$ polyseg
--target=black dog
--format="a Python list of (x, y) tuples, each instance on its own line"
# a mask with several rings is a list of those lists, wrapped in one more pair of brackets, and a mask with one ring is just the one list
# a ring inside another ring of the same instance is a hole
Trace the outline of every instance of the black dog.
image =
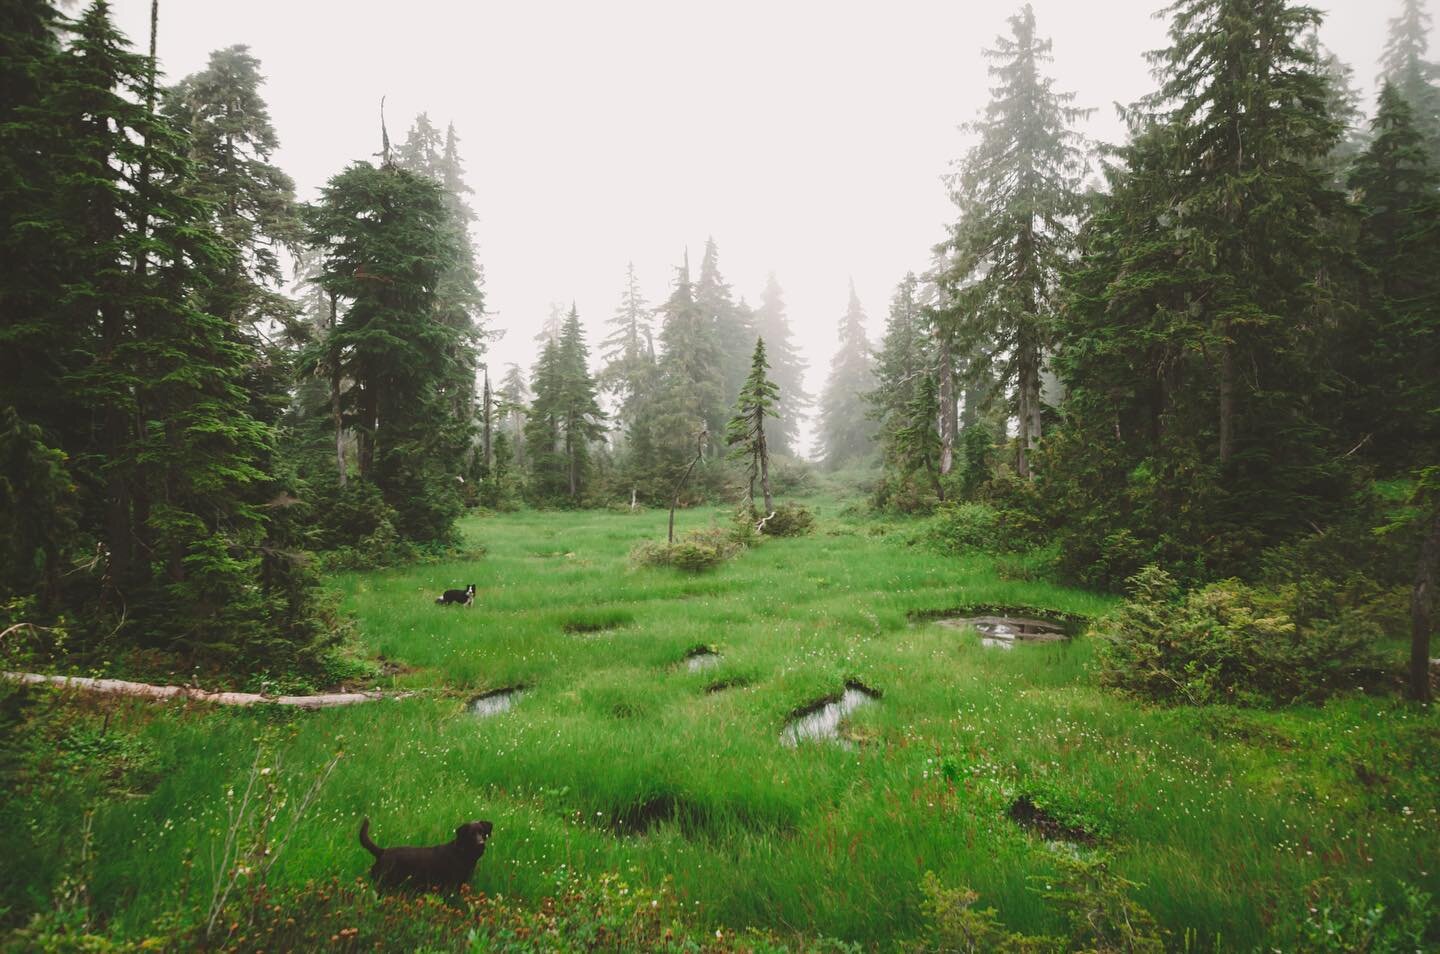
[(373, 854), (376, 860), (370, 871), (371, 878), (380, 886), (392, 888), (408, 887), (441, 891), (454, 890), (469, 880), (479, 859), (483, 854), (493, 827), (491, 821), (472, 821), (458, 827), (453, 841), (439, 846), (425, 847), (401, 846), (381, 849), (368, 837), (369, 821), (367, 816), (359, 829), (360, 844)]
[(465, 590), (455, 589), (446, 590), (443, 595), (435, 600), (437, 605), (460, 604), (468, 607), (473, 605), (476, 592), (476, 585), (472, 583)]

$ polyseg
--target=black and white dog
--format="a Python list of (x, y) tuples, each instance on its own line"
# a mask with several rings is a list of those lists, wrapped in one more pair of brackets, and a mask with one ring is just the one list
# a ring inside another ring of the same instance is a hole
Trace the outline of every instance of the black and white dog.
[(476, 592), (476, 584), (471, 584), (464, 589), (454, 589), (446, 590), (443, 595), (434, 601), (438, 605), (460, 604), (468, 607), (473, 605)]

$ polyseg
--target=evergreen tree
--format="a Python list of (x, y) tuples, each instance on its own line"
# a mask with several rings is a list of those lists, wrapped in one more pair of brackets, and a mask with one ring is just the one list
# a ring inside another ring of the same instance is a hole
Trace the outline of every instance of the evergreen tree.
[(1322, 163), (1330, 174), (1332, 187), (1343, 190), (1350, 166), (1366, 146), (1360, 93), (1354, 84), (1353, 69), (1320, 43), (1317, 32), (1312, 31), (1305, 40), (1305, 49), (1327, 85), (1326, 112), (1341, 128), (1341, 137)]
[(1017, 471), (1022, 477), (1030, 474), (1030, 456), (1042, 433), (1041, 381), (1060, 272), (1072, 255), (1075, 219), (1080, 211), (1080, 184), (1087, 165), (1079, 136), (1069, 126), (1088, 112), (1070, 107), (1074, 94), (1055, 92), (1052, 79), (1041, 74), (1042, 65), (1051, 61), (1051, 41), (1037, 37), (1034, 13), (1028, 4), (1009, 21), (1013, 36), (997, 38), (996, 48), (986, 53), (994, 62), (989, 71), (997, 82), (983, 118), (968, 127), (981, 138), (959, 167), (952, 194), (963, 215), (950, 240), (956, 255), (942, 282), (953, 307), (944, 330), (967, 352), (982, 347), (996, 359), (1001, 384), (1013, 389), (1015, 414), (1018, 420)]
[(1093, 581), (1117, 582), (1150, 561), (1194, 577), (1241, 570), (1262, 548), (1325, 516), (1325, 502), (1340, 499), (1335, 449), (1321, 420), (1329, 382), (1322, 346), (1334, 324), (1333, 289), (1317, 279), (1343, 266), (1342, 251), (1334, 247), (1342, 200), (1328, 185), (1322, 162), (1336, 144), (1339, 128), (1326, 114), (1327, 89), (1302, 39), (1317, 23), (1315, 11), (1278, 0), (1184, 0), (1171, 6), (1171, 47), (1154, 55), (1162, 88), (1131, 115), (1134, 130), (1082, 240), (1083, 259), (1073, 273), (1056, 363), (1069, 390), (1063, 411), (1066, 426), (1053, 443), (1049, 490), (1071, 515), (1062, 548), (1067, 564)]
[(1372, 277), (1365, 307), (1347, 329), (1339, 348), (1347, 381), (1347, 434), (1367, 439), (1363, 451), (1381, 472), (1391, 474), (1440, 462), (1440, 193), (1436, 193), (1440, 175), (1430, 165), (1422, 135), (1416, 127), (1410, 104), (1393, 84), (1386, 83), (1380, 95), (1370, 148), (1355, 163), (1349, 184), (1363, 212), (1358, 250)]
[(864, 395), (873, 389), (872, 354), (864, 327), (865, 315), (851, 282), (848, 309), (839, 324), (839, 348), (832, 360), (830, 372), (820, 403), (820, 429), (819, 438), (822, 458), (826, 467), (832, 470), (867, 459), (873, 449), (871, 429), (867, 421)]
[(750, 372), (742, 386), (737, 403), (737, 412), (727, 423), (727, 443), (731, 448), (730, 457), (746, 460), (747, 490), (744, 506), (750, 511), (754, 510), (755, 486), (758, 479), (762, 490), (765, 514), (772, 514), (775, 509), (769, 481), (769, 453), (766, 436), (765, 419), (772, 416), (780, 395), (777, 386), (766, 377), (769, 369), (763, 338), (757, 338), (752, 358)]
[(945, 502), (945, 491), (940, 472), (941, 443), (938, 423), (940, 414), (938, 386), (934, 374), (922, 371), (915, 381), (901, 412), (893, 416), (891, 422), (894, 427), (888, 446), (890, 460), (902, 480), (921, 475), (940, 503)]
[(721, 361), (721, 416), (710, 421), (712, 432), (718, 433), (725, 424), (723, 409), (739, 392), (749, 370), (750, 342), (755, 338), (755, 331), (748, 321), (748, 314), (740, 308), (734, 300), (730, 286), (723, 278), (718, 268), (718, 246), (711, 236), (707, 240), (695, 292), (696, 305), (714, 329), (714, 339)]
[(568, 488), (566, 461), (562, 454), (563, 382), (559, 337), (545, 341), (532, 372), (529, 385), (533, 397), (524, 421), (524, 442), (527, 450), (528, 494), (536, 502), (551, 503), (564, 499)]
[(604, 415), (598, 404), (596, 386), (588, 367), (588, 351), (577, 311), (572, 303), (559, 339), (559, 362), (561, 377), (561, 423), (568, 495), (572, 504), (579, 504), (587, 485), (590, 467), (590, 446), (604, 435)]
[[(6, 357), (27, 370), (0, 383), (13, 414), (5, 423), (4, 450), (28, 498), (55, 517), (55, 538), (37, 546), (41, 590), (54, 609), (63, 601), (86, 624), (138, 642), (232, 663), (268, 658), (281, 665), (298, 662), (323, 642), (323, 629), (308, 612), (309, 580), (273, 581), (260, 564), (268, 527), (281, 519), (255, 505), (271, 456), (272, 432), (250, 414), (242, 376), (254, 358), (225, 319), (203, 310), (208, 277), (224, 271), (233, 252), (209, 226), (207, 205), (192, 198), (196, 183), (185, 137), (154, 111), (154, 60), (134, 54), (111, 22), (108, 4), (96, 1), (74, 23), (64, 50), (45, 38), (54, 18), (31, 19), (30, 43), (17, 45), (31, 84), (5, 94), (18, 130), (37, 137), (20, 144), (6, 128), (1, 168), (7, 174), (28, 165), (27, 154), (44, 153), (45, 166), (38, 178), (0, 186), (20, 200), (0, 215), (20, 215), (19, 234), (30, 247), (19, 260), (34, 269), (3, 284), (7, 302), (24, 301), (26, 311), (0, 313)], [(73, 548), (101, 553), (92, 578), (72, 577), (62, 594), (56, 563)], [(21, 550), (30, 534), (20, 526)]]
[(800, 423), (814, 399), (804, 390), (805, 360), (794, 344), (781, 288), (775, 275), (771, 273), (762, 294), (760, 306), (754, 311), (752, 320), (755, 332), (769, 343), (767, 349), (772, 368), (771, 376), (779, 389), (781, 397), (776, 410), (776, 422), (768, 438), (772, 453), (783, 456), (799, 456), (798, 440)]
[[(871, 405), (867, 416), (877, 423), (882, 462), (902, 483), (916, 470), (905, 463), (910, 459), (902, 448), (900, 434), (909, 426), (917, 392), (928, 378), (930, 387), (935, 388), (932, 372), (933, 354), (919, 299), (919, 280), (912, 271), (898, 284), (892, 299), (884, 337), (874, 365), (875, 389), (865, 396)], [(938, 392), (930, 399), (934, 411), (938, 414)], [(899, 488), (886, 488), (888, 494)]]
[(656, 364), (652, 312), (640, 291), (633, 264), (627, 265), (626, 286), (616, 311), (608, 323), (613, 329), (601, 344), (604, 366), (598, 379), (602, 389), (615, 395), (619, 405), (615, 424), (626, 438), (633, 438), (632, 430), (639, 415), (640, 408), (654, 383)]
[(1424, 0), (1401, 0), (1402, 8), (1398, 16), (1390, 20), (1387, 43), (1381, 59), (1380, 81), (1391, 83), (1411, 108), (1415, 127), (1420, 133), (1433, 168), (1440, 168), (1440, 66), (1426, 59), (1431, 28), (1431, 18), (1424, 8)]
[(528, 407), (533, 397), (520, 366), (512, 363), (508, 365), (499, 387), (498, 394), (497, 414), (500, 419), (500, 430), (509, 437), (516, 466), (522, 468), (526, 466), (524, 431)]
[(209, 204), (214, 228), (231, 248), (222, 268), (212, 275), (204, 296), (204, 307), (229, 321), (233, 334), (256, 358), (246, 379), (254, 414), (273, 422), (289, 400), (288, 388), (291, 372), (288, 352), (275, 342), (274, 327), (290, 328), (296, 316), (295, 306), (280, 290), (284, 280), (280, 252), (297, 248), (302, 232), (291, 178), (270, 161), (279, 143), (260, 89), (259, 61), (242, 45), (212, 52), (206, 69), (187, 77), (164, 94), (164, 114), (187, 135), (196, 178), (182, 186), (186, 193)]
[(321, 344), (326, 364), (339, 370), (336, 379), (350, 382), (340, 399), (346, 423), (356, 437), (358, 477), (378, 487), (386, 503), (397, 511), (397, 529), (404, 538), (423, 541), (449, 539), (460, 508), (457, 477), (463, 473), (473, 419), (468, 403), (458, 415), (454, 392), (457, 365), (474, 367), (474, 351), (462, 330), (439, 308), (441, 280), (456, 269), (467, 252), (455, 229), (440, 184), (396, 167), (387, 160), (378, 168), (360, 161), (330, 180), (318, 205), (310, 211), (310, 243), (324, 254), (319, 284), (345, 306), (333, 330)]
[[(646, 443), (653, 448), (643, 475), (643, 491), (649, 499), (661, 499), (668, 494), (693, 459), (700, 431), (714, 434), (710, 423), (720, 418), (723, 387), (721, 358), (713, 324), (696, 303), (687, 261), (677, 271), (674, 290), (660, 310), (662, 317), (661, 341), (662, 349), (654, 401), (648, 402), (642, 417)], [(715, 441), (709, 441), (706, 450), (713, 453)], [(708, 489), (702, 482), (699, 489)]]
[[(396, 165), (441, 185), (446, 213), (447, 240), (461, 250), (441, 273), (436, 290), (434, 307), (439, 320), (455, 330), (455, 338), (447, 353), (447, 373), (442, 385), (450, 404), (453, 418), (468, 421), (476, 404), (475, 386), (485, 335), (483, 325), (484, 306), (483, 275), (477, 262), (469, 228), (477, 217), (464, 197), (474, 191), (466, 184), (453, 123), (448, 126), (444, 141), (425, 113), (420, 113), (396, 155)], [(468, 437), (460, 436), (468, 447)]]

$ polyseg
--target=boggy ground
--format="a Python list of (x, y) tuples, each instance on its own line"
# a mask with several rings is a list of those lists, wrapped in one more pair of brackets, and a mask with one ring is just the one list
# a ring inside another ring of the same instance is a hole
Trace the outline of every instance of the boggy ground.
[[(923, 872), (934, 870), (945, 885), (970, 885), (1012, 930), (1057, 931), (1060, 924), (1039, 894), (1061, 851), (1111, 851), (1117, 873), (1141, 884), (1135, 897), (1179, 938), (1245, 951), (1263, 942), (1273, 922), (1298, 917), (1307, 885), (1322, 877), (1370, 880), (1378, 897), (1397, 897), (1404, 883), (1437, 893), (1440, 823), (1437, 807), (1437, 719), (1390, 699), (1358, 697), (1279, 713), (1149, 709), (1094, 688), (1088, 640), (985, 650), (975, 634), (912, 621), (954, 608), (1013, 605), (1088, 616), (1105, 611), (1108, 599), (1058, 585), (1001, 580), (990, 557), (946, 558), (909, 544), (909, 526), (841, 515), (837, 502), (816, 501), (821, 519), (812, 537), (768, 541), (705, 576), (629, 566), (631, 545), (664, 534), (665, 513), (530, 513), (466, 519), (464, 533), (489, 551), (483, 560), (341, 576), (336, 580), (368, 651), (392, 663), (380, 686), (418, 690), (411, 698), (308, 714), (121, 702), (78, 707), (63, 731), (149, 767), (135, 779), (123, 772), (95, 815), (88, 881), (94, 910), (123, 933), (141, 934), (162, 910), (204, 909), (211, 896), (211, 867), (257, 754), (293, 807), (336, 750), (344, 753), (270, 874), (274, 886), (361, 875), (371, 860), (355, 841), (364, 814), (380, 844), (441, 842), (469, 818), (492, 819), (495, 832), (471, 885), (519, 902), (552, 894), (559, 879), (609, 872), (651, 889), (670, 878), (686, 918), (708, 928), (750, 926), (871, 943), (918, 932)], [(854, 681), (881, 693), (841, 730), (854, 745), (780, 743), (789, 716)], [(9, 862), (25, 873), (31, 903), (49, 895), (63, 870), (65, 817), (26, 820), (0, 809), (0, 826), (50, 832)], [(1024, 794), (1084, 839), (1052, 844), (1011, 810)], [(466, 705), (483, 691), (524, 686), (511, 711), (477, 719)], [(473, 609), (435, 606), (435, 594), (473, 581), (480, 589)], [(701, 645), (721, 653), (718, 666), (691, 672), (685, 655)], [(681, 529), (726, 519), (721, 510), (681, 513)], [(63, 774), (46, 804), (64, 811)]]

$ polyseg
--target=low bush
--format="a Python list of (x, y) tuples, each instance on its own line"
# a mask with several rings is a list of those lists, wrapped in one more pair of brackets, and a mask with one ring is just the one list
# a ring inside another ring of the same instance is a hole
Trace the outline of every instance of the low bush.
[(999, 515), (995, 509), (987, 504), (970, 502), (942, 506), (928, 522), (921, 535), (924, 544), (938, 552), (955, 555), (978, 550), (996, 550), (999, 543)]
[(735, 539), (733, 531), (720, 527), (710, 527), (690, 531), (673, 544), (645, 542), (638, 545), (631, 552), (631, 561), (642, 566), (670, 566), (689, 572), (700, 572), (717, 567), (743, 549), (743, 545)]
[(815, 519), (814, 513), (803, 505), (793, 502), (787, 502), (776, 505), (773, 515), (766, 520), (762, 531), (764, 535), (778, 537), (793, 537), (805, 535), (813, 530)]
[(922, 889), (925, 896), (922, 906), (929, 929), (925, 939), (902, 949), (915, 952), (945, 951), (969, 954), (1060, 954), (1067, 951), (1122, 952), (1129, 954), (1164, 954), (1165, 937), (1151, 914), (1133, 900), (1133, 890), (1139, 886), (1113, 873), (1106, 857), (1079, 858), (1057, 853), (1058, 874), (1041, 888), (1032, 889), (1056, 906), (1065, 915), (1069, 937), (1027, 935), (1007, 930), (993, 908), (976, 908), (979, 895), (965, 887), (945, 888), (932, 871), (925, 874)]
[(1251, 706), (1268, 706), (1320, 700), (1341, 691), (1378, 680), (1383, 671), (1373, 646), (1380, 635), (1376, 626), (1350, 614), (1298, 625), (1294, 617), (1295, 593), (1285, 589), (1269, 590), (1248, 586), (1236, 580), (1218, 582), (1186, 594), (1168, 573), (1152, 565), (1129, 579), (1131, 597), (1120, 608), (1099, 621), (1092, 630), (1101, 640), (1098, 656), (1101, 683), (1154, 702), (1202, 705), (1224, 703)]

